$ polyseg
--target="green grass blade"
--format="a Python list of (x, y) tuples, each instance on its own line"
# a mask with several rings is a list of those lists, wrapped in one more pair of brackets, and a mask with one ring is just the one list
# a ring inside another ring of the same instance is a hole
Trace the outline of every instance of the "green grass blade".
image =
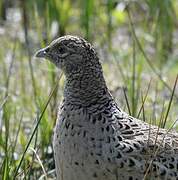
[(43, 117), (44, 114), (53, 95), (55, 91), (58, 86), (58, 83), (62, 76), (62, 73), (61, 73), (57, 82), (51, 92), (48, 98), (46, 104), (45, 102), (44, 108), (43, 108), (38, 120), (37, 121), (36, 126), (35, 124), (34, 130), (33, 130), (29, 140), (23, 153), (19, 163), (15, 171), (14, 176), (13, 178), (15, 179), (18, 173), (18, 171), (20, 168), (22, 164), (22, 162), (29, 147), (36, 132), (40, 122)]

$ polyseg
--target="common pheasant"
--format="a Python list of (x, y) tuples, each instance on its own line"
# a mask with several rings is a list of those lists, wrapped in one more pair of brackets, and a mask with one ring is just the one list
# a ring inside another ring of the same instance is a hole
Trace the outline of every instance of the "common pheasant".
[(45, 58), (54, 63), (57, 67), (62, 69), (66, 77), (66, 82), (64, 90), (64, 99), (58, 114), (57, 123), (55, 128), (53, 144), (57, 178), (59, 180), (141, 180), (143, 179), (154, 180), (158, 179), (163, 180), (178, 180), (178, 134), (149, 124), (130, 116), (118, 107), (107, 87), (103, 75), (102, 68), (95, 50), (92, 45), (82, 38), (68, 35), (59, 38), (55, 40), (48, 46), (40, 50), (36, 53), (36, 57)]

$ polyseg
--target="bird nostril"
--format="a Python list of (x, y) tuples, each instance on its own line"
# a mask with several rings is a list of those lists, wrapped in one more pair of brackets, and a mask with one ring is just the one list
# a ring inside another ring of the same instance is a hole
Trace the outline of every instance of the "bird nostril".
[(49, 47), (44, 47), (46, 48), (41, 49), (38, 51), (37, 52), (35, 55), (37, 57), (41, 58), (45, 58), (47, 54), (49, 51)]
[(49, 52), (49, 48), (48, 46), (45, 50), (46, 54), (47, 53)]
[(48, 53), (44, 50), (46, 49), (42, 49), (38, 51), (37, 51), (35, 55), (35, 57), (41, 58), (46, 56), (45, 55)]

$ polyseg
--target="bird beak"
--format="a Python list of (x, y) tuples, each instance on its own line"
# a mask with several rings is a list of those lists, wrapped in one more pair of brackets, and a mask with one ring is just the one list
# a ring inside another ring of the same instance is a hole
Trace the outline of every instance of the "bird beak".
[(46, 47), (44, 48), (39, 50), (35, 53), (35, 57), (41, 58), (45, 58), (47, 54), (47, 51), (48, 47)]

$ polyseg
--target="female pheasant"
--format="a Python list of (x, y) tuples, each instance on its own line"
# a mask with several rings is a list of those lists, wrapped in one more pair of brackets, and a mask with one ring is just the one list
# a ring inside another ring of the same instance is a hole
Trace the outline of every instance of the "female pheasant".
[(93, 47), (85, 40), (78, 37), (67, 35), (54, 40), (50, 45), (45, 48), (40, 50), (36, 53), (36, 57), (47, 59), (63, 70), (66, 77), (66, 82), (64, 92), (64, 99), (58, 114), (57, 123), (55, 128), (53, 146), (57, 177), (58, 180), (140, 180), (145, 179), (154, 180), (158, 179), (163, 180), (178, 180), (178, 134), (170, 132), (148, 124), (135, 118), (130, 116), (119, 108), (109, 92), (104, 79), (101, 65), (98, 57)]

